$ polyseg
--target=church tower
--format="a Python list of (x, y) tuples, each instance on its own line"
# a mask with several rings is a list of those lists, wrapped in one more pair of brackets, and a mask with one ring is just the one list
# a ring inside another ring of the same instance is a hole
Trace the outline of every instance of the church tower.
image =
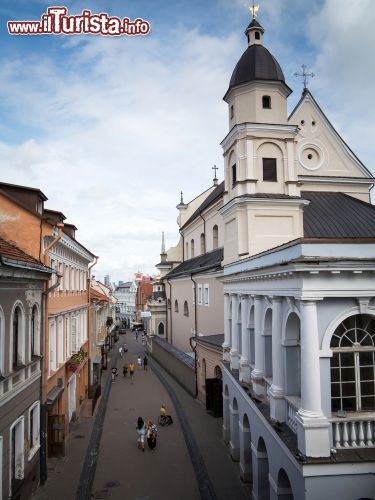
[(224, 100), (228, 104), (229, 132), (222, 142), (225, 167), (225, 184), (224, 205), (221, 211), (224, 221), (226, 238), (224, 256), (225, 264), (253, 255), (299, 237), (303, 234), (302, 208), (305, 202), (299, 198), (299, 191), (295, 169), (295, 151), (299, 127), (288, 123), (287, 108), (287, 98), (292, 92), (285, 82), (284, 75), (277, 61), (263, 44), (264, 30), (253, 13), (253, 18), (245, 31), (248, 45), (235, 67)]

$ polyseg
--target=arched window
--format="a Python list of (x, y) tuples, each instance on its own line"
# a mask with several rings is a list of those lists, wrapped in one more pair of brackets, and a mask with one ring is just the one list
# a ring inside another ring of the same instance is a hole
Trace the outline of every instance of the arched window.
[(158, 335), (164, 335), (164, 323), (160, 322), (162, 323), (159, 323), (158, 328)]
[(37, 323), (38, 314), (37, 307), (34, 305), (32, 309), (31, 320), (31, 329), (30, 333), (31, 337), (30, 342), (32, 343), (30, 344), (31, 350), (31, 356), (35, 356), (35, 355), (39, 354), (38, 337), (38, 321)]
[(222, 381), (222, 373), (221, 368), (217, 365), (216, 367), (215, 365), (214, 374), (215, 378), (221, 379)]
[(255, 33), (255, 38), (256, 40), (260, 40), (260, 33), (261, 32), (257, 31)]
[(231, 166), (232, 174), (232, 187), (234, 187), (237, 181), (237, 173), (236, 164), (235, 164)]
[(194, 239), (191, 239), (191, 258), (193, 258), (195, 254), (194, 241)]
[(175, 301), (174, 310), (177, 314), (179, 312), (179, 308), (177, 299)]
[(213, 249), (217, 249), (218, 247), (218, 227), (219, 226), (215, 225), (213, 227)]
[(331, 340), (331, 347), (333, 354), (331, 361), (331, 402), (332, 412), (341, 411), (375, 411), (375, 318), (368, 315), (358, 314), (345, 319), (336, 329)]
[(20, 307), (17, 306), (14, 311), (13, 316), (13, 331), (12, 354), (12, 366), (15, 370), (19, 364), (20, 366), (21, 360), (21, 346), (22, 338), (21, 340), (22, 317), (22, 313)]
[(264, 95), (262, 98), (262, 105), (264, 109), (270, 109), (271, 107), (271, 97), (267, 95)]
[(184, 303), (184, 314), (185, 316), (189, 316), (189, 313), (188, 304), (186, 300)]
[(204, 254), (206, 252), (205, 247), (205, 236), (203, 232), (200, 236), (201, 253), (202, 254)]

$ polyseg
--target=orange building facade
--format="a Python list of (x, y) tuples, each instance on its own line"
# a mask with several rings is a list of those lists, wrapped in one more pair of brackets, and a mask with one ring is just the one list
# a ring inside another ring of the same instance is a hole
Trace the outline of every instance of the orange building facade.
[(89, 374), (88, 364), (89, 300), (88, 284), (90, 267), (97, 261), (96, 257), (75, 239), (76, 226), (64, 223), (65, 217), (61, 212), (44, 209), (44, 202), (48, 199), (40, 190), (31, 188), (0, 183), (0, 236), (6, 240), (13, 242), (25, 252), (34, 257), (54, 271), (43, 294), (44, 306), (43, 328), (44, 340), (44, 353), (42, 367), (42, 402), (46, 411), (47, 446), (48, 456), (65, 455), (65, 439), (69, 431), (69, 422), (79, 416), (82, 403), (88, 394)]

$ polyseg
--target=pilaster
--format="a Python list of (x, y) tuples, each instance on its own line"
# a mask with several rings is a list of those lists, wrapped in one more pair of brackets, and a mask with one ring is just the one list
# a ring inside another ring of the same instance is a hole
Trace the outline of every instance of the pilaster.
[(255, 394), (260, 395), (265, 394), (265, 389), (263, 381), (264, 371), (264, 340), (262, 334), (262, 324), (263, 302), (263, 296), (254, 296), (254, 329), (255, 351), (255, 364), (254, 368), (251, 373), (251, 377)]
[(232, 330), (232, 341), (230, 353), (230, 365), (231, 369), (239, 369), (239, 353), (238, 330), (238, 294), (231, 294), (232, 306), (232, 318), (231, 322)]
[(239, 380), (243, 382), (249, 383), (251, 379), (250, 366), (249, 357), (250, 337), (250, 333), (247, 322), (249, 313), (249, 295), (243, 294), (240, 299), (241, 301), (241, 341), (242, 351), (240, 359), (240, 365)]
[(285, 386), (284, 377), (283, 354), (283, 348), (281, 344), (282, 328), (282, 297), (273, 297), (272, 326), (272, 365), (273, 373), (272, 384), (269, 391), (270, 401), (270, 412), (271, 418), (277, 421), (282, 422), (286, 420), (286, 402), (284, 398), (284, 390)]
[(229, 362), (230, 360), (230, 335), (231, 337), (230, 326), (229, 312), (230, 304), (230, 297), (228, 293), (224, 293), (224, 342), (222, 346), (223, 348), (223, 360)]

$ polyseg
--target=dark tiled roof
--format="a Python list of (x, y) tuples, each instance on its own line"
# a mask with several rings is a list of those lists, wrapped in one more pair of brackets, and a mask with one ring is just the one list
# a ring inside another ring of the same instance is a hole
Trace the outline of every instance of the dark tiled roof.
[(229, 85), (229, 89), (244, 83), (261, 80), (272, 81), (279, 81), (285, 83), (285, 78), (279, 64), (269, 51), (263, 46), (263, 45), (255, 44), (249, 46), (242, 55), (234, 69)]
[(199, 270), (217, 269), (221, 268), (221, 263), (223, 259), (223, 248), (217, 249), (197, 257), (187, 260), (183, 262), (165, 276), (166, 279), (186, 274), (195, 273), (201, 271)]
[(181, 228), (182, 229), (185, 227), (197, 217), (201, 213), (206, 209), (213, 204), (219, 199), (222, 197), (224, 190), (224, 181), (218, 185), (203, 202), (187, 221), (185, 222)]
[(371, 238), (375, 237), (375, 206), (340, 192), (302, 192), (301, 194), (304, 199), (310, 200), (310, 204), (304, 208), (304, 236), (307, 238)]
[(1, 238), (0, 239), (0, 257), (11, 260), (12, 261), (25, 263), (37, 268), (42, 269), (49, 272), (49, 269), (45, 267), (42, 263), (33, 257), (27, 254), (13, 244)]
[(224, 341), (224, 334), (215, 334), (217, 335), (199, 336), (197, 338), (197, 342), (200, 343), (205, 343), (213, 346), (222, 349), (222, 345)]

